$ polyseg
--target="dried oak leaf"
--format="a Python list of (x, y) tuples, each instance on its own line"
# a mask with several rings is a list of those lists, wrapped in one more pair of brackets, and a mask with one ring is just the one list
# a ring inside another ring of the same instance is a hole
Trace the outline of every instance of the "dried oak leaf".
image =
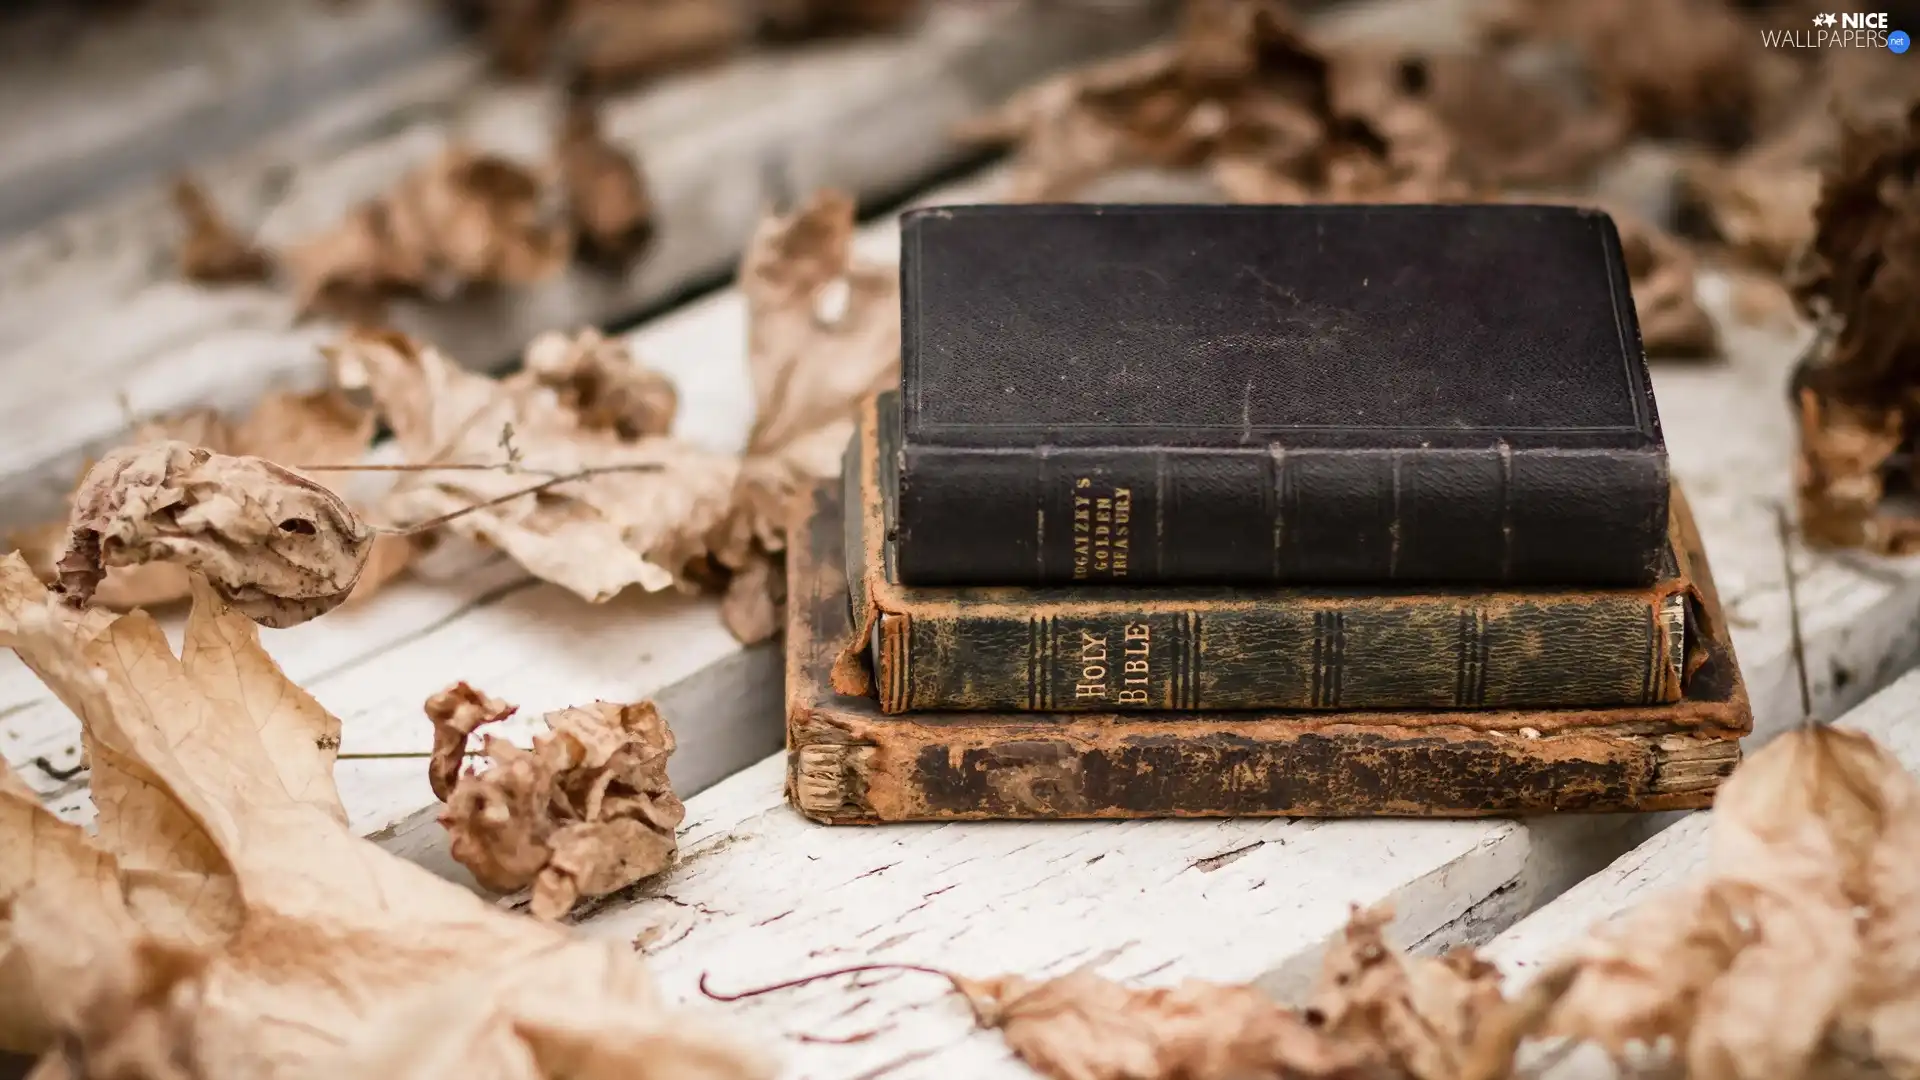
[(177, 254), (181, 275), (191, 281), (207, 284), (262, 282), (270, 278), (275, 270), (272, 257), (243, 238), (219, 213), (204, 190), (193, 180), (183, 177), (176, 180), (171, 193), (174, 206), (186, 229), (186, 235)]
[(652, 233), (653, 204), (646, 180), (635, 157), (607, 141), (602, 131), (599, 116), (590, 95), (576, 94), (569, 103), (554, 151), (581, 255), (615, 266), (625, 265), (645, 244)]
[[(675, 746), (671, 731), (651, 702), (626, 705), (600, 702), (547, 714), (547, 732), (535, 736), (530, 751), (490, 735), (483, 745), (491, 767), (458, 775), (440, 818), (451, 837), (451, 852), (485, 887), (504, 892), (532, 886), (531, 911), (537, 918), (553, 920), (566, 914), (580, 897), (602, 896), (666, 869), (676, 852), (675, 833), (685, 809), (672, 791), (665, 765)], [(459, 763), (473, 727), (507, 716), (513, 710), (462, 683), (428, 700), (427, 711), (436, 731), (432, 776), (438, 794), (446, 765)], [(449, 754), (441, 752), (458, 732), (458, 748)]]
[[(145, 421), (131, 432), (122, 446), (131, 447), (165, 441), (178, 441), (224, 454), (261, 458), (285, 466), (357, 462), (364, 454), (374, 435), (374, 416), (334, 389), (307, 393), (275, 392), (265, 396), (245, 418), (235, 421), (210, 408), (193, 409)], [(112, 610), (154, 607), (185, 600), (189, 594), (188, 571), (172, 562), (154, 562), (138, 565), (112, 566), (93, 592), (92, 604)], [(53, 584), (71, 530), (64, 519), (29, 528), (6, 537), (45, 583)], [(399, 538), (379, 537), (374, 544), (379, 564), (362, 573), (357, 592), (366, 594), (404, 568), (411, 555)], [(82, 481), (95, 464), (90, 461), (81, 474)]]
[(67, 549), (56, 566), (61, 591), (74, 605), (87, 605), (110, 567), (168, 562), (205, 577), (226, 601), (263, 626), (293, 626), (329, 611), (348, 597), (361, 573), (374, 539), (372, 529), (334, 492), (300, 474), (258, 458), (222, 455), (180, 442), (156, 442), (112, 451), (95, 464), (75, 494)]
[(609, 338), (589, 328), (571, 336), (558, 332), (546, 332), (529, 344), (524, 357), (525, 369), (538, 383), (553, 390), (562, 406), (573, 411), (586, 428), (607, 431), (627, 440), (664, 435), (671, 430), (678, 406), (677, 389), (664, 375), (639, 363), (621, 338)]
[[(434, 349), (395, 332), (354, 331), (328, 352), (343, 383), (369, 389), (408, 462), (417, 465), (479, 465), (488, 467), (408, 473), (380, 504), (383, 519), (415, 525), (458, 513), (444, 528), (501, 549), (533, 574), (598, 603), (635, 584), (652, 592), (673, 586), (689, 561), (705, 553), (705, 536), (726, 517), (739, 465), (736, 459), (655, 435), (631, 440), (592, 425), (530, 371), (497, 380), (464, 371)], [(525, 493), (537, 483), (571, 477), (532, 494)], [(502, 448), (503, 433), (510, 433), (511, 469)]]
[(1920, 784), (1890, 752), (1862, 733), (1815, 726), (1790, 732), (1748, 758), (1717, 795), (1706, 875), (1676, 895), (1657, 898), (1596, 930), (1548, 975), (1559, 985), (1536, 1014), (1536, 1030), (1592, 1041), (1619, 1055), (1633, 1044), (1671, 1038), (1677, 1058), (1695, 1080), (1738, 1080), (1761, 1076), (1785, 1080), (1842, 1075), (1911, 1075), (1920, 1065), (1920, 880), (1910, 855), (1920, 837)]
[(335, 229), (295, 245), (284, 256), (295, 281), (302, 312), (375, 313), (386, 299), (400, 295), (447, 299), (472, 286), (531, 284), (560, 274), (572, 255), (574, 238), (545, 179), (512, 160), (453, 144), (433, 160), (404, 175), (388, 193), (356, 207)]
[[(0, 1028), (14, 1049), (46, 1052), (37, 1076), (291, 1080), (363, 1075), (422, 1080), (461, 1074), (523, 1080), (771, 1076), (754, 1056), (693, 1031), (668, 1012), (626, 945), (571, 938), (553, 927), (512, 915), (353, 834), (331, 778), (339, 722), (285, 677), (260, 647), (257, 628), (198, 583), (178, 657), (152, 617), (138, 612), (111, 620), (66, 609), (15, 558), (0, 559), (0, 637), (82, 720), (100, 815), (97, 837), (54, 819), (0, 766)], [(148, 1072), (111, 1073), (117, 1062)]]

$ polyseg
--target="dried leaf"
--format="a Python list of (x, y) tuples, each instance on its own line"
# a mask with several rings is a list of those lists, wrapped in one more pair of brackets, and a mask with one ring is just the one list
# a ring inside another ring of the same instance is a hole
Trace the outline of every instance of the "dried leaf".
[(778, 39), (799, 39), (894, 30), (899, 28), (923, 8), (922, 0), (760, 0), (759, 11), (762, 34)]
[(1795, 374), (1802, 420), (1797, 480), (1803, 530), (1813, 542), (1896, 553), (1920, 549), (1920, 521), (1882, 511), (1888, 460), (1911, 441), (1915, 415), (1920, 412), (1920, 319), (1912, 300), (1920, 291), (1920, 104), (1916, 102), (1899, 124), (1850, 123), (1842, 130), (1839, 160), (1824, 179), (1815, 215), (1816, 233), (1806, 265), (1791, 284), (1802, 309), (1835, 331), (1827, 345)]
[(301, 310), (363, 313), (398, 295), (447, 299), (475, 285), (531, 285), (563, 271), (573, 250), (573, 237), (545, 180), (510, 160), (454, 144), (434, 159), (402, 177), (391, 191), (356, 208), (333, 230), (298, 244), (285, 257), (295, 279)]
[(435, 797), (443, 801), (449, 799), (464, 763), (470, 735), (481, 725), (507, 718), (517, 711), (517, 707), (481, 693), (462, 681), (428, 698), (424, 708), (433, 729), (434, 737), (429, 766), (429, 782)]
[(1704, 1080), (1768, 1077), (1786, 1080), (1843, 1075), (1908, 1075), (1920, 1062), (1920, 955), (1915, 952), (1920, 882), (1909, 853), (1920, 838), (1920, 785), (1889, 752), (1861, 733), (1819, 726), (1789, 732), (1748, 758), (1717, 795), (1706, 878), (1677, 895), (1659, 898), (1597, 929), (1559, 965), (1549, 1007), (1537, 1010), (1534, 1030), (1592, 1041), (1619, 1055), (1631, 1046), (1670, 1038), (1689, 1076)]
[(1346, 201), (1427, 201), (1464, 196), (1452, 138), (1431, 110), (1405, 83), (1400, 58), (1376, 51), (1333, 51), (1317, 46), (1298, 30), (1284, 5), (1273, 0), (1194, 0), (1178, 40), (1045, 81), (964, 130), (971, 138), (1018, 143), (1009, 197), (1017, 201), (1067, 199), (1100, 175), (1127, 167), (1206, 168), (1232, 199), (1248, 202), (1336, 199)]
[[(332, 389), (308, 393), (275, 392), (263, 397), (250, 414), (236, 423), (212, 408), (193, 409), (144, 421), (126, 438), (125, 448), (175, 440), (223, 454), (261, 458), (286, 467), (357, 462), (364, 454), (374, 434), (374, 415)], [(111, 567), (93, 590), (91, 604), (116, 611), (159, 606), (185, 600), (189, 593), (189, 571), (169, 561)], [(54, 584), (70, 532), (67, 520), (32, 527), (6, 537), (45, 583)], [(376, 574), (363, 571), (355, 593), (365, 596), (405, 566), (391, 538), (375, 540), (375, 553), (381, 557)], [(80, 480), (94, 468), (90, 461)]]
[(1382, 931), (1391, 918), (1385, 908), (1356, 909), (1342, 940), (1329, 946), (1312, 1006), (1302, 1011), (1282, 1005), (1254, 987), (1188, 979), (1170, 987), (1129, 988), (1084, 969), (1043, 981), (1016, 975), (972, 978), (914, 965), (873, 964), (816, 975), (723, 997), (728, 1002), (862, 970), (904, 969), (943, 976), (966, 999), (979, 1026), (1000, 1030), (1010, 1049), (1025, 1063), (1055, 1080), (1238, 1080), (1249, 1077), (1405, 1080), (1457, 1080), (1474, 1032), (1501, 1004), (1498, 970), (1464, 951), (1439, 960), (1406, 957), (1386, 943)]
[(176, 441), (113, 450), (92, 468), (76, 494), (67, 551), (56, 566), (61, 589), (74, 604), (87, 605), (110, 567), (169, 562), (204, 576), (224, 599), (263, 626), (293, 626), (332, 609), (348, 597), (365, 563), (374, 537), (370, 528), (332, 491), (301, 475), (258, 458), (222, 455)]
[(605, 337), (596, 329), (586, 329), (570, 337), (554, 331), (540, 335), (526, 348), (525, 368), (538, 383), (553, 390), (562, 406), (574, 412), (587, 429), (609, 431), (627, 441), (670, 432), (679, 403), (676, 388), (665, 376), (637, 362), (622, 339)]
[(589, 96), (575, 95), (568, 105), (555, 152), (581, 252), (591, 259), (622, 266), (644, 246), (652, 232), (653, 204), (646, 181), (635, 158), (605, 139), (594, 103)]
[(748, 360), (756, 410), (729, 515), (711, 537), (713, 557), (731, 571), (745, 568), (754, 551), (783, 551), (786, 507), (805, 484), (838, 475), (859, 402), (899, 380), (898, 270), (853, 259), (854, 206), (849, 197), (825, 190), (790, 215), (765, 220), (746, 250), (738, 280), (748, 306)]
[(756, 551), (748, 557), (746, 565), (732, 574), (726, 585), (721, 607), (722, 622), (742, 645), (754, 645), (770, 639), (780, 631), (787, 597), (784, 564), (774, 556), (762, 551)]
[(1611, 212), (1618, 230), (1645, 351), (1649, 357), (1714, 355), (1719, 349), (1718, 329), (1699, 301), (1697, 287), (1697, 261), (1691, 252), (1671, 235), (1636, 216), (1617, 210)]
[[(83, 720), (101, 813), (97, 848), (75, 828), (21, 810), (20, 799), (0, 796), (0, 852), (33, 852), (31, 877), (0, 876), (0, 910), (8, 911), (0, 1003), (35, 1005), (33, 1013), (7, 1012), (5, 1032), (41, 1036), (28, 1046), (50, 1048), (40, 1076), (104, 1076), (117, 1063), (158, 1068), (135, 1076), (304, 1080), (343, 1076), (553, 1078), (771, 1075), (753, 1056), (689, 1031), (667, 1013), (625, 944), (571, 939), (552, 927), (513, 916), (352, 834), (330, 776), (339, 723), (282, 675), (258, 644), (256, 627), (198, 586), (183, 653), (175, 658), (153, 619), (138, 612), (106, 624), (62, 607), (16, 558), (0, 560), (0, 636)], [(156, 863), (193, 890), (149, 888)], [(240, 917), (209, 919), (189, 906), (212, 898)]]
[(573, 0), (558, 37), (565, 64), (573, 76), (596, 90), (625, 86), (666, 73), (708, 63), (744, 45), (751, 31), (743, 4), (716, 4), (708, 0)]
[[(605, 895), (666, 869), (676, 852), (675, 831), (685, 813), (667, 778), (666, 763), (675, 746), (671, 731), (651, 703), (624, 705), (601, 702), (546, 715), (547, 732), (535, 735), (531, 751), (490, 736), (483, 746), (492, 767), (458, 775), (440, 820), (450, 833), (452, 854), (486, 887), (505, 893), (532, 885), (531, 911), (538, 918), (550, 920), (564, 916), (579, 898)], [(436, 733), (430, 773), (437, 795), (446, 786), (449, 765), (457, 768), (473, 728), (511, 714), (512, 708), (476, 692), (463, 683), (428, 700), (427, 711)]]
[[(344, 381), (369, 388), (408, 462), (421, 465), (478, 465), (503, 467), (407, 474), (380, 506), (385, 520), (412, 525), (459, 513), (445, 528), (501, 549), (535, 575), (564, 587), (592, 602), (601, 602), (632, 585), (655, 591), (671, 586), (688, 561), (704, 552), (704, 537), (726, 516), (738, 467), (736, 460), (663, 437), (627, 438), (593, 427), (530, 371), (500, 381), (462, 371), (434, 349), (395, 333), (355, 331), (329, 352)], [(572, 476), (533, 495), (522, 494), (537, 482)], [(511, 435), (512, 462), (502, 445), (503, 433)]]
[(274, 267), (271, 255), (245, 241), (220, 215), (203, 189), (191, 179), (183, 177), (176, 181), (172, 191), (173, 204), (186, 229), (186, 235), (179, 250), (178, 261), (182, 276), (191, 281), (207, 284), (247, 283), (265, 281), (272, 276)]

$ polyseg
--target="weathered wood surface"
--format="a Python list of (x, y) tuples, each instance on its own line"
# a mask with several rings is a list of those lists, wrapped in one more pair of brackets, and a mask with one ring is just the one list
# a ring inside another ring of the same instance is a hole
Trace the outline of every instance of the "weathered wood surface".
[[(1705, 870), (1713, 812), (1704, 811), (1687, 815), (1501, 934), (1486, 948), (1487, 957), (1500, 965), (1514, 985), (1523, 985), (1531, 972), (1561, 955), (1591, 930), (1666, 892), (1681, 887)], [(1888, 747), (1909, 770), (1920, 771), (1920, 671), (1904, 676), (1840, 718), (1836, 726), (1867, 733)], [(1539, 1075), (1552, 1080), (1600, 1080), (1618, 1075), (1601, 1053), (1582, 1048)]]
[(0, 236), (136, 186), (154, 183), (174, 169), (230, 151), (349, 88), (366, 85), (422, 58), (453, 49), (459, 34), (437, 5), (413, 0), (200, 0), (194, 3), (152, 3), (105, 11), (100, 5), (50, 4), (7, 12), (0, 33)]
[[(1165, 21), (1150, 0), (1110, 0), (1099, 5), (995, 1), (939, 6), (910, 32), (756, 54), (610, 101), (602, 116), (609, 138), (641, 155), (656, 199), (660, 228), (647, 255), (623, 277), (577, 269), (538, 287), (444, 305), (399, 305), (395, 321), (473, 365), (498, 366), (540, 331), (618, 319), (727, 272), (766, 206), (825, 185), (870, 197), (909, 192), (971, 152), (952, 138), (952, 126), (1050, 70), (1139, 43)], [(203, 289), (177, 279), (172, 259), (178, 228), (161, 189), (153, 185), (0, 244), (0, 364), (10, 391), (0, 405), (0, 528), (42, 517), (62, 496), (87, 455), (128, 428), (128, 409), (143, 415), (197, 404), (244, 405), (271, 386), (308, 384), (321, 376), (315, 345), (337, 331), (323, 322), (295, 326), (290, 295), (272, 288)], [(503, 85), (484, 76), (477, 58), (456, 50), (329, 101), (256, 147), (199, 171), (218, 205), (272, 245), (312, 235), (455, 139), (534, 161), (548, 154), (555, 102), (548, 87)]]

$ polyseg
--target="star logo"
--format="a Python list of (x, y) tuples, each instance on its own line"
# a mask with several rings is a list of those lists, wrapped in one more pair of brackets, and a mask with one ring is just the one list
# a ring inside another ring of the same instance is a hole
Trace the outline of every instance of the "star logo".
[(1835, 25), (1838, 22), (1836, 16), (1830, 13), (1824, 13), (1813, 16), (1812, 21), (1814, 25), (1830, 27)]

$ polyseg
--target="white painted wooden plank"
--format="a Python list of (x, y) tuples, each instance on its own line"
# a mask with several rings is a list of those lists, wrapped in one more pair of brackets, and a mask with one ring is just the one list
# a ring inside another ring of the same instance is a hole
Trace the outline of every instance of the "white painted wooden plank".
[[(1140, 42), (1164, 20), (1147, 0), (1115, 0), (1093, 7), (1029, 0), (941, 5), (913, 32), (758, 54), (609, 102), (603, 118), (610, 139), (641, 154), (656, 198), (661, 225), (650, 252), (622, 279), (577, 270), (539, 287), (443, 306), (398, 305), (395, 321), (473, 365), (499, 365), (539, 331), (618, 318), (727, 271), (770, 200), (828, 185), (867, 196), (906, 191), (968, 152), (951, 138), (951, 127), (1047, 71)], [(0, 371), (10, 391), (0, 406), (0, 527), (39, 517), (58, 501), (85, 455), (126, 429), (126, 408), (146, 413), (199, 404), (242, 405), (271, 385), (311, 383), (321, 372), (313, 346), (335, 332), (323, 323), (293, 327), (291, 298), (269, 288), (207, 290), (176, 280), (171, 260), (177, 227), (158, 189), (138, 193), (0, 246)], [(379, 192), (454, 137), (525, 158), (545, 156), (552, 135), (550, 90), (483, 81), (472, 58), (455, 57), (423, 65), (326, 107), (260, 147), (203, 172), (215, 200), (273, 244), (334, 224), (352, 204)]]
[[(1486, 957), (1499, 965), (1515, 988), (1524, 984), (1532, 972), (1562, 955), (1594, 929), (1665, 893), (1683, 886), (1705, 871), (1713, 812), (1703, 810), (1684, 817), (1504, 932), (1485, 948)], [(1920, 671), (1902, 677), (1838, 719), (1836, 726), (1867, 733), (1887, 747), (1909, 770), (1920, 771), (1920, 689)], [(1583, 1046), (1535, 1074), (1549, 1080), (1610, 1080), (1621, 1075), (1602, 1052)]]
[(364, 84), (432, 54), (452, 49), (460, 35), (438, 5), (411, 0), (200, 0), (196, 3), (128, 5), (128, 11), (71, 10), (79, 5), (43, 5), (40, 11), (9, 11), (0, 36), (0, 236), (135, 186), (157, 182), (172, 170), (240, 146), (346, 88)]

